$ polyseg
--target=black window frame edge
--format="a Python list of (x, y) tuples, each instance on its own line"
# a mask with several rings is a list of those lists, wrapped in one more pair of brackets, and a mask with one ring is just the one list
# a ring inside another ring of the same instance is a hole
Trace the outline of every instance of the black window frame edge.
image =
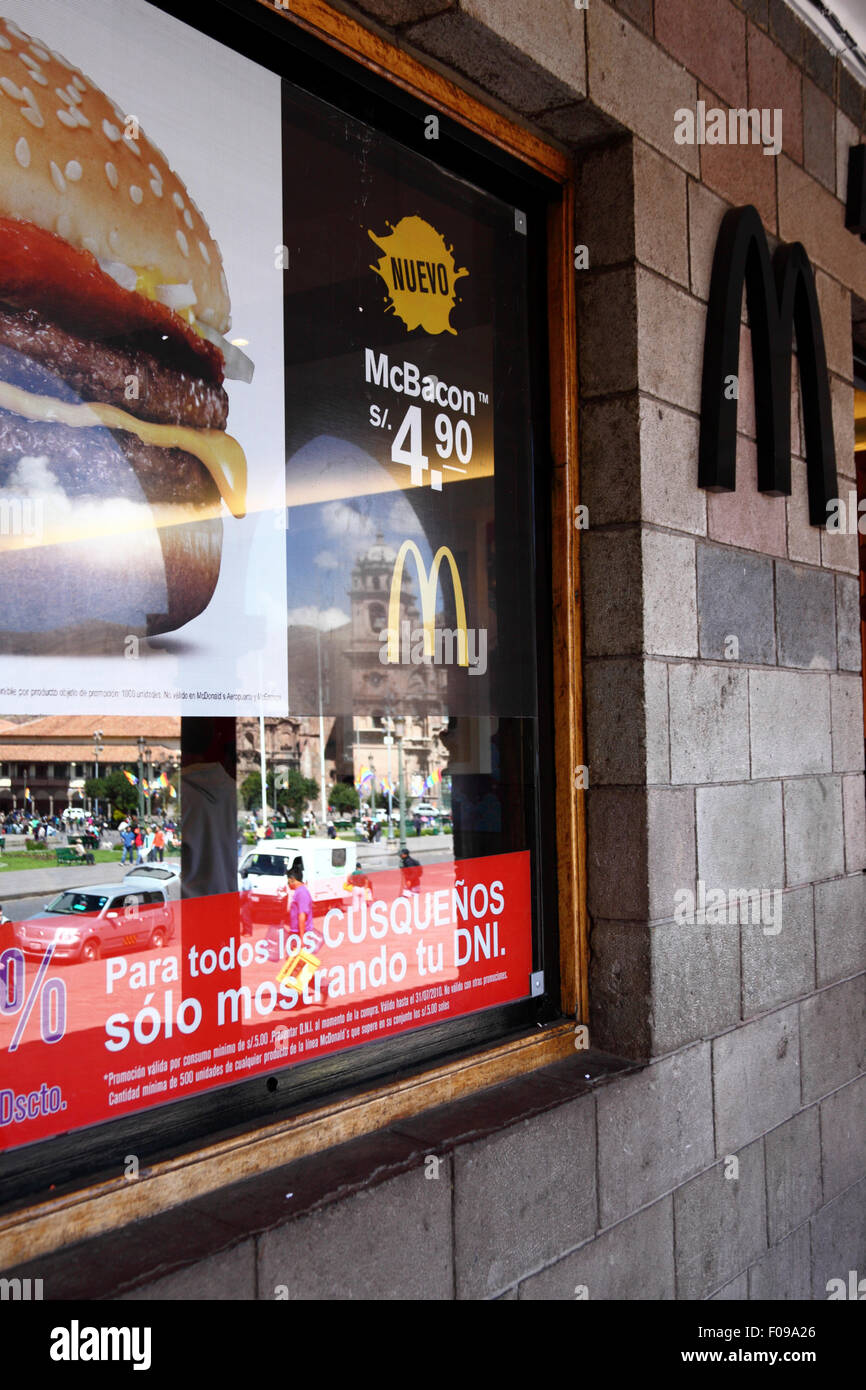
[[(141, 1167), (191, 1156), (201, 1149), (301, 1116), (317, 1104), (340, 1104), (383, 1086), (469, 1059), (561, 1024), (556, 837), (553, 654), (553, 580), (551, 560), (553, 462), (551, 449), (547, 258), (549, 209), (564, 195), (562, 186), (440, 111), (436, 162), (447, 171), (520, 208), (527, 216), (529, 284), (527, 305), (535, 511), (533, 563), (536, 587), (537, 734), (535, 767), (540, 920), (533, 931), (535, 964), (545, 972), (543, 994), (353, 1048), (188, 1097), (28, 1143), (0, 1154), (0, 1217), (37, 1202), (57, 1199), (121, 1176), (126, 1155), (134, 1152)], [(418, 154), (432, 157), (423, 129), (430, 105), (305, 30), (251, 0), (213, 0), (204, 23), (200, 6), (190, 18), (184, 5), (148, 0), (154, 7), (372, 126)], [(540, 933), (540, 959), (535, 948)]]

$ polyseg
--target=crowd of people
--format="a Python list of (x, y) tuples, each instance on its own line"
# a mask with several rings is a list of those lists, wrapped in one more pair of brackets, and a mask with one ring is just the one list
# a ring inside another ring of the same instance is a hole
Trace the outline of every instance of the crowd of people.
[(133, 818), (120, 822), (118, 829), (122, 846), (121, 863), (140, 864), (146, 862), (164, 862), (165, 850), (173, 851), (177, 849), (179, 842), (174, 822), (169, 820), (164, 825), (160, 822), (140, 824)]
[[(169, 816), (164, 819), (139, 823), (135, 814), (124, 818), (115, 826), (104, 816), (64, 814), (47, 816), (19, 809), (7, 813), (0, 822), (4, 835), (21, 834), (37, 842), (51, 840), (64, 835), (71, 848), (80, 849), (84, 840), (84, 850), (88, 851), (112, 829), (117, 829), (122, 850), (121, 863), (163, 862), (166, 851), (177, 851), (180, 843), (179, 831), (175, 821)], [(86, 853), (88, 862), (93, 862), (92, 854)]]

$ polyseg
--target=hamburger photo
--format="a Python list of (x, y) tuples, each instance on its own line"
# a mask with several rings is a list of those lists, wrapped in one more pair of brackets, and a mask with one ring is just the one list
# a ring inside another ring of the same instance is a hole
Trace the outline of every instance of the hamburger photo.
[(227, 431), (226, 375), (250, 381), (253, 365), (225, 336), (230, 327), (230, 302), (220, 251), (187, 188), (137, 122), (62, 56), (0, 17), (0, 596), (0, 651), (30, 654), (76, 651), (122, 652), (127, 636), (155, 637), (177, 631), (207, 608), (219, 578), (224, 524), (245, 514), (246, 462), (242, 447)]

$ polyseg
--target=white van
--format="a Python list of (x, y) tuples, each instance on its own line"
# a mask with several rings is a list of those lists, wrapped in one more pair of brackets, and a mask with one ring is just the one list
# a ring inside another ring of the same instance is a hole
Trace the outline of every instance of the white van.
[(242, 917), (247, 925), (259, 921), (284, 921), (287, 914), (287, 871), (299, 858), (302, 864), (302, 877), (312, 896), (314, 916), (323, 916), (331, 907), (343, 905), (345, 897), (343, 884), (356, 868), (356, 845), (322, 837), (291, 839), (262, 839), (248, 851), (239, 864), (238, 877)]

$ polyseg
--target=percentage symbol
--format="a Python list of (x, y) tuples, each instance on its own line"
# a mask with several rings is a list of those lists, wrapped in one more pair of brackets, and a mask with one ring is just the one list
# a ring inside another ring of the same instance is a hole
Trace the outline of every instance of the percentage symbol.
[[(36, 1001), (40, 996), (40, 1029), (42, 1040), (50, 1044), (59, 1041), (65, 1033), (66, 1013), (66, 984), (58, 977), (44, 981), (54, 949), (53, 940), (46, 949), (27, 999), (23, 1000), (26, 967), (23, 954), (17, 949), (8, 950), (0, 956), (0, 966), (5, 965), (7, 976), (6, 1002), (1, 1011), (10, 1014), (22, 1011), (8, 1049), (9, 1053), (16, 1051)], [(14, 1003), (9, 1002), (14, 992)], [(52, 1027), (52, 1011), (55, 1015)]]

